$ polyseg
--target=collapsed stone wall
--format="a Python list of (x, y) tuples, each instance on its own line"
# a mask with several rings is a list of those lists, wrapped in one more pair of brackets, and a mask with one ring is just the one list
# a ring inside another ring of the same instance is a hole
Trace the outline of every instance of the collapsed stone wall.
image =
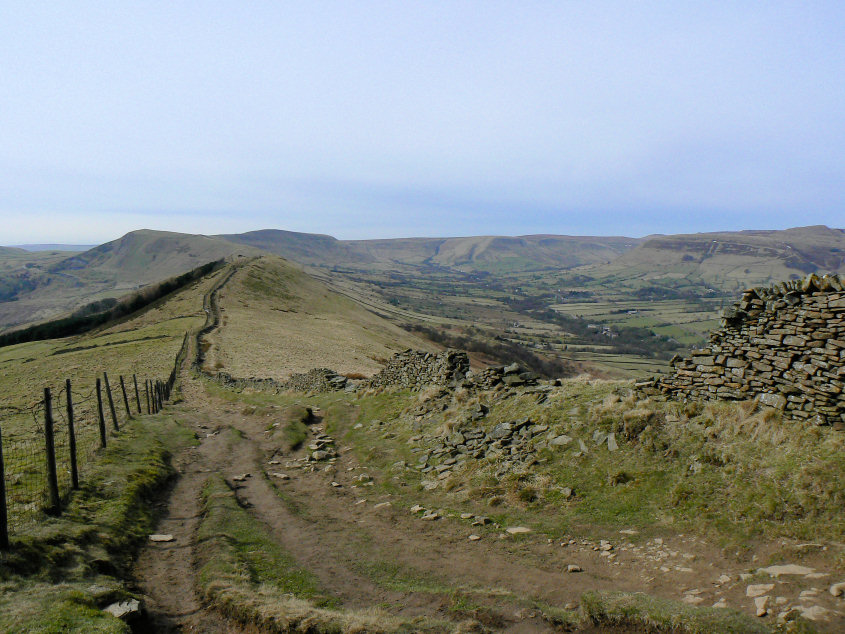
[(277, 393), (284, 390), (308, 392), (322, 392), (342, 390), (348, 386), (349, 382), (346, 376), (340, 375), (332, 370), (324, 368), (318, 368), (302, 374), (294, 374), (284, 383), (271, 378), (237, 378), (225, 372), (220, 371), (214, 374), (206, 373), (209, 378), (224, 386), (238, 389), (249, 388), (261, 391), (269, 391)]
[(293, 374), (284, 385), (284, 389), (296, 391), (312, 391), (321, 392), (334, 391), (343, 389), (347, 386), (348, 380), (346, 376), (340, 375), (334, 371), (326, 368), (317, 368), (303, 374)]
[(304, 392), (354, 391), (361, 388), (377, 388), (394, 387), (418, 390), (426, 386), (447, 387), (463, 386), (482, 390), (493, 389), (500, 385), (511, 387), (537, 385), (537, 375), (526, 371), (516, 363), (506, 366), (491, 367), (472, 373), (468, 356), (465, 352), (451, 349), (436, 354), (409, 350), (395, 354), (381, 371), (368, 380), (353, 380), (326, 368), (313, 369), (305, 373), (292, 375), (287, 381), (282, 382), (269, 378), (238, 378), (222, 371), (207, 376), (225, 386), (239, 389), (248, 388), (264, 391), (280, 392), (286, 390)]
[(845, 425), (845, 286), (837, 276), (817, 276), (813, 274), (804, 279), (777, 284), (769, 288), (756, 288), (745, 291), (740, 301), (724, 313), (721, 328), (713, 332), (705, 349), (694, 352), (690, 358), (672, 360), (674, 371), (670, 377), (657, 379), (649, 385), (639, 384), (646, 393), (669, 395), (682, 398), (742, 400), (755, 398), (763, 404), (784, 410), (793, 417), (819, 424)]
[(440, 386), (452, 385), (464, 379), (470, 368), (469, 359), (465, 352), (450, 349), (436, 354), (417, 351), (408, 349), (392, 357), (385, 367), (367, 382), (368, 387), (398, 387), (416, 389), (429, 385)]

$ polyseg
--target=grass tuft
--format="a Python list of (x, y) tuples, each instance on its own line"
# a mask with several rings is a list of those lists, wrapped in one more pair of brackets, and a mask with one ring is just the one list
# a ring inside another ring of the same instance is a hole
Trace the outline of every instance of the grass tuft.
[(380, 633), (430, 631), (430, 627), (423, 621), (403, 622), (377, 609), (362, 611), (343, 611), (338, 609), (339, 602), (322, 591), (315, 576), (299, 567), (293, 558), (271, 539), (262, 525), (238, 504), (234, 494), (220, 476), (212, 476), (204, 487), (204, 516), (199, 527), (200, 557), (199, 584), (205, 599), (214, 607), (229, 617), (269, 632), (338, 633), (367, 632)]
[(662, 599), (642, 593), (602, 592), (587, 592), (581, 596), (581, 607), (586, 617), (596, 625), (614, 626), (630, 626), (646, 628), (646, 631), (657, 631), (676, 632), (680, 634), (710, 634), (717, 632), (724, 634), (765, 634), (771, 631), (768, 627), (752, 617), (730, 609), (706, 608), (692, 606), (676, 601)]

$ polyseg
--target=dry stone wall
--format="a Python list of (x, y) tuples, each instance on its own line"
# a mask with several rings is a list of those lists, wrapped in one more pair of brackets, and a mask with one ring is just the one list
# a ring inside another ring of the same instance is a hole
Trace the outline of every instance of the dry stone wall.
[(784, 410), (793, 417), (821, 425), (828, 424), (845, 427), (845, 288), (839, 277), (810, 275), (806, 279), (781, 283), (769, 288), (757, 288), (746, 290), (740, 301), (724, 313), (722, 327), (711, 334), (708, 346), (685, 359), (673, 359), (674, 372), (670, 377), (655, 380), (651, 385), (639, 384), (646, 393), (660, 393), (682, 398), (743, 400), (755, 398), (763, 404)]
[(340, 375), (332, 370), (324, 368), (318, 368), (305, 373), (292, 375), (287, 381), (281, 382), (271, 378), (238, 378), (221, 371), (213, 374), (207, 373), (208, 377), (224, 386), (239, 389), (249, 388), (261, 391), (279, 392), (285, 390), (308, 392), (320, 392), (335, 391), (346, 389), (351, 383), (346, 376)]
[(470, 368), (469, 359), (465, 352), (450, 349), (436, 354), (417, 351), (409, 349), (401, 353), (397, 353), (380, 372), (371, 378), (367, 384), (371, 387), (396, 387), (416, 389), (429, 385), (440, 386), (453, 385), (465, 379)]
[(436, 354), (417, 351), (409, 349), (395, 355), (379, 373), (367, 380), (353, 380), (330, 369), (318, 368), (302, 374), (294, 374), (284, 383), (270, 378), (236, 378), (225, 372), (205, 373), (212, 379), (225, 386), (238, 389), (249, 388), (264, 391), (279, 392), (285, 390), (305, 392), (354, 391), (361, 388), (402, 388), (418, 390), (428, 386), (443, 387), (461, 386), (484, 390), (494, 389), (498, 386), (515, 387), (536, 385), (538, 381), (537, 375), (526, 371), (516, 363), (508, 366), (491, 367), (472, 373), (468, 356), (465, 352), (451, 349)]

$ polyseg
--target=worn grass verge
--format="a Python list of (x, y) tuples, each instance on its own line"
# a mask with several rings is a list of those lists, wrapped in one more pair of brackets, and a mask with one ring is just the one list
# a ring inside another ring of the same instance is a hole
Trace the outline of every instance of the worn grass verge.
[(155, 525), (155, 512), (152, 502), (174, 472), (169, 462), (172, 453), (192, 442), (193, 436), (168, 416), (139, 418), (124, 426), (120, 435), (112, 439), (109, 447), (98, 456), (81, 489), (72, 496), (62, 517), (47, 518), (24, 533), (13, 536), (10, 550), (0, 556), (0, 632), (129, 632), (125, 624), (102, 611), (101, 607), (130, 596), (121, 582), (135, 554)]
[(321, 591), (315, 576), (298, 567), (291, 556), (270, 538), (263, 526), (238, 504), (234, 495), (220, 476), (211, 476), (203, 491), (204, 515), (199, 527), (200, 555), (199, 583), (201, 592), (209, 603), (227, 616), (269, 632), (301, 632), (316, 633), (437, 631), (441, 628), (422, 622), (407, 623), (390, 616), (377, 609), (360, 612), (335, 609), (338, 602)]
[(765, 634), (771, 632), (770, 628), (752, 617), (733, 610), (726, 609), (695, 607), (680, 602), (663, 599), (642, 593), (604, 592), (587, 592), (582, 595), (581, 607), (585, 617), (597, 625), (612, 625), (642, 627), (645, 631), (662, 632), (675, 632), (679, 634), (710, 634), (717, 632), (724, 634), (738, 633), (747, 634)]

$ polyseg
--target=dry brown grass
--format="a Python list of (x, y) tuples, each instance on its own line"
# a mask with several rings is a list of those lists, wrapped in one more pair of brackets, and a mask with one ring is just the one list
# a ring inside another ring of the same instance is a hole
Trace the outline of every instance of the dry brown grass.
[[(113, 390), (119, 390), (118, 376), (123, 375), (128, 381), (127, 387), (134, 398), (134, 388), (131, 384), (131, 376), (136, 373), (142, 390), (144, 378), (167, 379), (187, 331), (201, 325), (205, 317), (202, 307), (202, 297), (220, 272), (182, 290), (131, 319), (120, 321), (108, 327), (82, 335), (21, 344), (0, 348), (0, 406), (27, 407), (41, 401), (44, 387), (51, 387), (56, 396), (64, 386), (65, 378), (71, 378), (76, 395), (76, 413), (80, 421), (94, 421), (96, 404), (91, 400), (83, 401), (83, 397), (92, 391), (97, 377), (108, 371)], [(3, 411), (0, 420), (4, 433), (15, 432), (20, 428), (33, 429), (32, 417), (21, 417), (19, 421)], [(117, 403), (119, 410), (123, 403)]]
[(336, 293), (281, 258), (264, 257), (241, 269), (220, 292), (220, 302), (225, 326), (212, 336), (215, 350), (213, 360), (221, 362), (234, 376), (260, 376), (284, 380), (294, 373), (301, 373), (317, 367), (327, 367), (346, 375), (369, 376), (380, 370), (385, 360), (407, 347), (435, 351), (433, 346), (363, 308), (351, 300)]

